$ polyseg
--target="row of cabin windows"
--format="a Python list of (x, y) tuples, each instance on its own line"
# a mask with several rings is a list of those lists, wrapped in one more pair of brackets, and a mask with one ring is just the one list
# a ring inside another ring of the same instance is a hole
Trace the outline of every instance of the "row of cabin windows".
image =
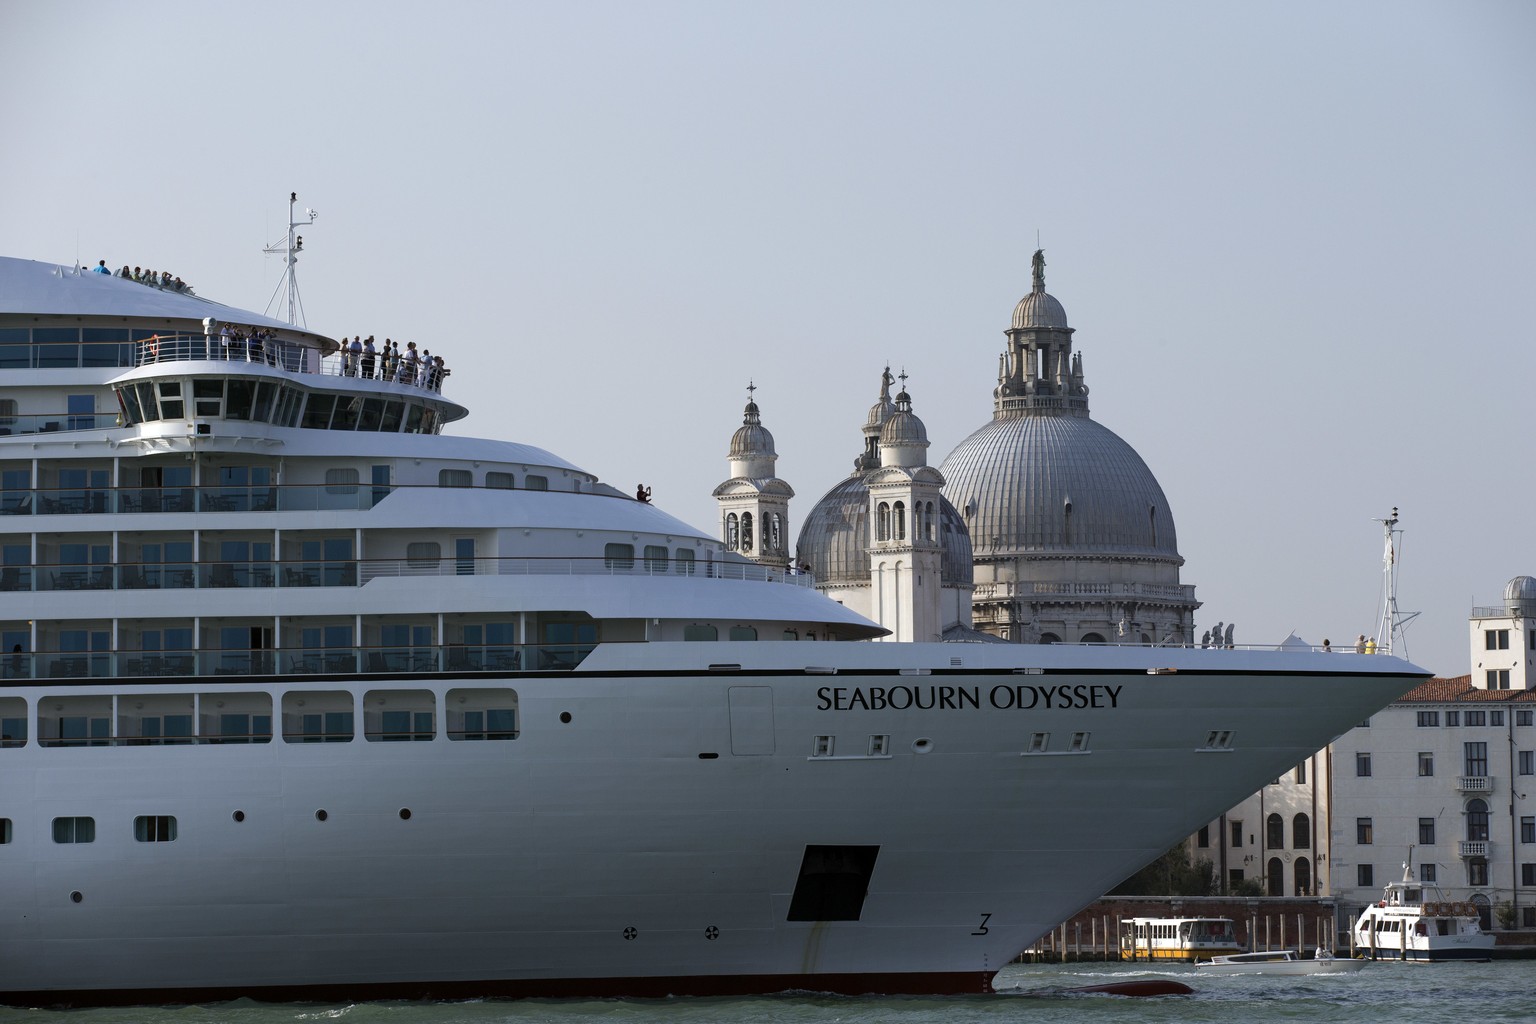
[(269, 423), (283, 427), (380, 432), (435, 433), (442, 427), (437, 411), (424, 404), (385, 396), (353, 396), (314, 392), (296, 385), (269, 380), (229, 377), (143, 381), (122, 385), (116, 389), (124, 425), (166, 420), (207, 419)]
[[(271, 743), (273, 736), (273, 697), (265, 692), (220, 693), (197, 696), (186, 694), (118, 695), (115, 709), (111, 696), (44, 696), (37, 705), (41, 747), (140, 746)], [(282, 740), (289, 743), (350, 743), (355, 737), (356, 712), (352, 694), (346, 691), (295, 691), (282, 694), (280, 722)], [(449, 689), (444, 700), (448, 725), (444, 735), (452, 741), (515, 740), (520, 733), (517, 692), (507, 687)], [(373, 690), (363, 695), (363, 737), (370, 742), (431, 741), (438, 738), (435, 694), (424, 690)], [(0, 748), (25, 747), (30, 729), (23, 700), (17, 698), (0, 698)]]
[[(64, 816), (52, 819), (52, 838), (54, 843), (64, 845), (93, 843), (96, 839), (96, 823), (94, 818), (89, 816)], [(133, 824), (133, 833), (135, 841), (144, 843), (171, 842), (177, 839), (177, 818), (167, 815), (145, 815), (135, 817)], [(10, 844), (13, 840), (13, 824), (10, 818), (0, 818), (0, 845)]]
[[(665, 545), (644, 545), (643, 550), (644, 571), (651, 574), (674, 573), (678, 575), (694, 575), (697, 570), (695, 552), (691, 549), (679, 547), (671, 552)], [(636, 557), (635, 545), (629, 543), (606, 543), (604, 552), (605, 566), (608, 570), (627, 572), (635, 569)]]
[[(754, 546), (757, 541), (753, 514), (749, 512), (736, 513), (732, 512), (725, 516), (725, 539), (727, 551), (749, 551), (757, 550)], [(781, 513), (775, 511), (764, 513), (762, 526), (761, 551), (782, 552), (784, 548), (784, 538), (787, 532), (785, 520)]]

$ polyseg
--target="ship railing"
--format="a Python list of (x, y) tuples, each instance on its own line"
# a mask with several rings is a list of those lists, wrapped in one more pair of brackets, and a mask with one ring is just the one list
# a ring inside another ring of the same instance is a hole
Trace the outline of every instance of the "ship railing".
[(618, 559), (611, 557), (463, 557), (362, 559), (353, 558), (111, 562), (105, 558), (110, 546), (99, 544), (103, 555), (100, 561), (4, 565), (0, 570), (0, 592), (48, 592), (65, 591), (357, 587), (376, 579), (463, 576), (626, 576), (755, 581), (813, 588), (816, 579), (810, 573), (793, 573), (757, 564), (669, 558)]
[(395, 374), (388, 376), (383, 372), (382, 360), (375, 360), (373, 375), (364, 375), (339, 353), (324, 356), (316, 362), (312, 358), (317, 349), (273, 337), (260, 339), (228, 340), (217, 334), (208, 336), (198, 333), (166, 333), (139, 339), (132, 343), (132, 367), (185, 361), (200, 361), (224, 364), (261, 364), (296, 374), (345, 377), (397, 384), (431, 392), (441, 392), (442, 377), (431, 374), (407, 375), (403, 361)]
[(132, 679), (296, 675), (300, 676), (491, 675), (525, 672), (565, 671), (574, 669), (596, 648), (596, 643), (549, 642), (524, 644), (469, 644), (339, 647), (290, 647), (271, 649), (41, 651), (0, 653), (0, 677), (5, 680)]

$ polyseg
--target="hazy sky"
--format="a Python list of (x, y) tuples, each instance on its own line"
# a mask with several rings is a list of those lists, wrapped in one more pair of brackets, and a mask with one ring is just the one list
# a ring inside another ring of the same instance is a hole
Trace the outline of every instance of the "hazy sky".
[(1201, 628), (1233, 620), (1239, 642), (1350, 640), (1378, 617), (1381, 516), (1400, 506), (1405, 529), (1399, 606), (1424, 613), (1408, 630), (1408, 654), (1444, 676), (1467, 672), (1469, 607), (1497, 603), (1509, 578), (1536, 571), (1531, 532), (1536, 466), (1531, 465), (1536, 188), (1536, 5), (1528, 2), (1052, 3), (157, 3), (0, 1), (0, 254), (52, 261), (144, 265), (176, 272), (209, 298), (261, 312), (277, 287), (282, 264), (260, 250), (284, 232), (289, 191), (319, 211), (298, 270), (310, 328), (418, 341), (454, 368), (446, 392), (472, 410), (454, 431), (541, 444), (626, 490), (645, 481), (660, 505), (714, 534), (714, 500), (750, 379), (792, 487), (792, 531), (817, 498), (850, 471), (884, 363), (904, 370), (935, 464), (990, 416), (998, 359), (1038, 236), (1084, 361), (1094, 417), (1137, 448), (1167, 492)]

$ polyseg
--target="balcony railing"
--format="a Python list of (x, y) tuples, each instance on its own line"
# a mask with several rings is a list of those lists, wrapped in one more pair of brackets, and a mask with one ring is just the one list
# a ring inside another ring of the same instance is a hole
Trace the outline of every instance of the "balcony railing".
[(1465, 776), (1459, 777), (1457, 787), (1460, 792), (1467, 793), (1491, 793), (1493, 789), (1493, 781), (1491, 777), (1483, 775)]
[(0, 677), (7, 679), (164, 678), (207, 676), (459, 674), (574, 670), (597, 645), (588, 643), (546, 643), (542, 644), (455, 644), (439, 645), (311, 648), (305, 647), (264, 650), (92, 651), (48, 651), (0, 654)]
[(1486, 841), (1478, 841), (1464, 840), (1459, 842), (1459, 856), (1464, 857), (1487, 857), (1489, 853), (1490, 842)]

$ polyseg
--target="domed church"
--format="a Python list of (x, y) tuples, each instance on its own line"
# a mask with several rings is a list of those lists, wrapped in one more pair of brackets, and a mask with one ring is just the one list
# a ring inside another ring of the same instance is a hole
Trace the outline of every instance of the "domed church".
[(945, 496), (960, 511), (969, 532), (974, 564), (974, 620), (976, 628), (1018, 642), (1190, 642), (1197, 603), (1193, 586), (1182, 584), (1173, 515), (1156, 479), (1132, 446), (1091, 418), (1081, 354), (1072, 352), (1072, 335), (1062, 303), (1045, 291), (1043, 250), (1034, 252), (1032, 290), (1016, 305), (994, 392), (994, 417), (962, 442), (941, 464)]
[(817, 588), (889, 629), (893, 640), (993, 640), (1017, 642), (1189, 642), (1193, 635), (1194, 587), (1182, 584), (1173, 517), (1157, 480), (1132, 447), (1090, 417), (1081, 355), (1072, 350), (1072, 335), (1062, 303), (1045, 291), (1043, 250), (1034, 253), (1032, 290), (1016, 306), (999, 367), (992, 420), (969, 436), (935, 469), (927, 464), (928, 435), (904, 386), (893, 402), (889, 367), (882, 373), (880, 395), (864, 421), (864, 446), (850, 475), (827, 492), (805, 518), (792, 563), (783, 547), (791, 488), (775, 475), (776, 452), (752, 400), (730, 445), (731, 478), (715, 489), (726, 547), (765, 564), (814, 573)]

